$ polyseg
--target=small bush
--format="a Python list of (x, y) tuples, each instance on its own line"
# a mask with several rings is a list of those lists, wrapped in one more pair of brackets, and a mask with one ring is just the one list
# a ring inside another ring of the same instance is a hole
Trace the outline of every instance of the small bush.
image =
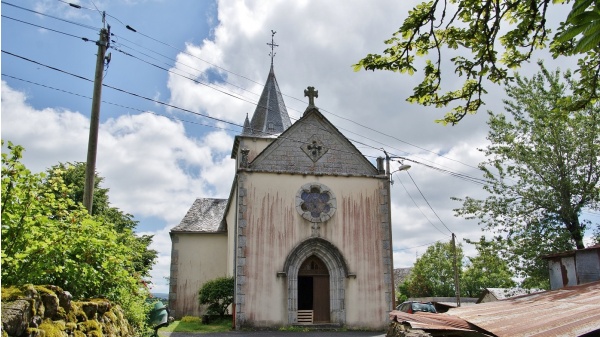
[(183, 316), (180, 321), (183, 322), (188, 323), (197, 322), (201, 322), (201, 318), (200, 317), (192, 316)]
[(229, 305), (233, 302), (234, 288), (234, 277), (221, 277), (207, 282), (199, 289), (199, 300), (200, 304), (209, 304), (207, 314), (218, 314), (222, 317), (227, 313)]

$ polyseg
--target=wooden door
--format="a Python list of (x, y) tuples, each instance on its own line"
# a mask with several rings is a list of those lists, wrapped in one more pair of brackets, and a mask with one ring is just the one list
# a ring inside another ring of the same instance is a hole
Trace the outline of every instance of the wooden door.
[(311, 256), (303, 262), (298, 273), (298, 310), (313, 310), (313, 323), (323, 323), (330, 322), (329, 272), (324, 263), (317, 256)]
[(325, 276), (313, 276), (313, 299), (314, 321), (316, 323), (322, 323), (330, 321), (330, 307), (329, 284), (329, 275)]

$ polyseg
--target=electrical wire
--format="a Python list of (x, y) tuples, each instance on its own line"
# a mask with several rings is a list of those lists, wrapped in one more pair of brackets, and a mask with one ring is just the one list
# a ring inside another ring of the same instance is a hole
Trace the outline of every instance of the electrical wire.
[[(341, 119), (345, 120), (372, 131), (416, 148), (436, 155), (445, 159), (453, 161), (472, 168), (477, 168), (477, 167), (443, 155), (431, 150), (419, 146), (403, 140), (397, 137), (382, 132), (373, 128), (366, 126), (348, 118), (336, 114), (321, 107), (319, 110)], [(182, 50), (168, 43), (158, 40), (135, 29), (129, 25), (126, 25), (115, 17), (111, 16), (124, 26), (129, 30), (155, 42), (167, 46), (180, 53), (193, 57), (210, 65), (233, 75), (240, 77), (256, 84), (262, 85), (263, 84), (254, 80), (207, 61), (192, 54), (184, 50)], [(304, 103), (304, 100), (282, 93), (283, 96), (288, 97), (297, 101)], [(358, 135), (360, 134), (356, 133), (354, 134)]]
[[(183, 108), (164, 102), (154, 99), (122, 89), (106, 84), (102, 84), (102, 86), (139, 98), (153, 102), (158, 104), (189, 113), (204, 117), (224, 123), (243, 128), (243, 126), (235, 123), (224, 120), (204, 114), (193, 111)], [(1, 49), (1, 52), (24, 60), (50, 69), (55, 70), (60, 72), (89, 82), (93, 82), (92, 80), (79, 75), (74, 74), (55, 67), (50, 66), (27, 58)], [(291, 141), (297, 142), (304, 145), (308, 145), (309, 143), (303, 140), (294, 139), (290, 137), (282, 137), (282, 139), (287, 139)], [(329, 149), (333, 151), (350, 154), (354, 154), (354, 152), (337, 149)]]
[[(212, 85), (196, 79), (183, 75), (161, 66), (147, 61), (114, 47), (111, 48), (126, 55), (148, 64), (152, 66), (163, 70), (175, 75), (180, 76), (193, 82), (197, 84), (200, 84), (230, 96), (238, 99), (245, 102), (258, 106), (258, 102), (254, 102), (246, 99), (240, 96), (235, 95), (224, 90), (216, 88)], [(348, 138), (351, 142), (363, 145), (372, 149), (378, 150), (378, 148), (354, 139)], [(269, 107), (265, 107), (263, 108), (269, 109)], [(369, 156), (375, 158), (374, 156)]]
[(423, 247), (425, 246), (429, 246), (443, 241), (441, 240), (437, 240), (437, 241), (412, 247), (408, 248), (393, 249), (394, 252), (404, 251), (407, 250), (411, 250), (417, 248)]
[(92, 30), (98, 31), (101, 29), (99, 28), (87, 25), (73, 21), (61, 18), (44, 13), (30, 9), (20, 6), (4, 1), (0, 2), (9, 6), (10, 6), (26, 11), (27, 11), (40, 15), (52, 18), (56, 20), (62, 21), (68, 23)]
[(60, 31), (46, 27), (35, 24), (21, 20), (11, 17), (2, 14), (1, 17), (19, 22), (25, 24), (40, 28), (61, 34), (79, 39), (80, 39), (86, 42), (95, 42), (95, 40), (83, 37), (78, 36), (68, 33)]
[[(116, 17), (108, 14), (107, 15), (126, 27), (127, 29), (153, 41), (169, 47), (173, 49), (207, 63), (217, 68), (260, 85), (260, 83), (249, 78), (226, 69), (196, 56), (185, 51), (183, 51), (169, 44), (154, 38), (148, 35), (138, 31), (130, 26), (125, 24)], [(418, 146), (393, 136), (381, 132), (347, 118), (340, 116), (320, 107), (320, 110), (341, 119), (348, 121), (372, 131), (378, 132), (378, 134), (386, 136), (406, 144), (417, 148), (421, 150), (429, 152), (446, 159), (454, 161), (470, 167), (475, 168), (474, 166), (466, 164), (457, 160), (441, 155), (436, 152)], [(9, 3), (5, 2), (2, 3), (39, 14), (48, 16), (57, 19), (71, 23), (81, 25), (75, 22), (58, 18), (42, 13)], [(371, 138), (365, 137), (364, 135), (341, 128), (345, 131), (362, 137), (370, 141), (383, 145), (384, 144)], [(88, 8), (61, 0), (57, 0), (76, 8), (83, 8), (94, 11), (94, 9)], [(248, 101), (225, 91), (226, 90), (215, 89), (223, 93), (237, 98), (243, 100)], [(145, 61), (139, 58), (136, 59), (150, 64), (163, 70), (174, 73), (167, 69)], [(355, 140), (350, 140), (374, 149), (378, 149), (377, 148)], [(289, 97), (295, 100), (303, 102), (304, 101), (293, 96), (283, 94), (284, 96)], [(135, 56), (120, 50), (119, 51), (127, 55), (135, 58)], [(187, 78), (200, 84), (207, 85), (203, 83), (190, 78)], [(299, 112), (298, 110), (287, 107), (291, 110)], [(238, 86), (235, 86), (249, 92), (251, 92)], [(101, 12), (96, 7), (95, 11)], [(90, 28), (92, 26), (85, 26), (86, 28)], [(214, 86), (208, 86), (210, 87), (214, 89)], [(182, 76), (181, 74), (173, 73), (176, 74)], [(116, 34), (110, 34), (114, 36)]]
[(426, 167), (444, 173), (449, 174), (457, 178), (477, 184), (481, 185), (485, 185), (491, 182), (487, 180), (479, 178), (472, 177), (468, 175), (447, 170), (441, 169), (441, 168), (426, 164), (420, 162), (409, 158), (403, 157), (401, 157), (401, 160), (406, 161), (425, 166)]
[[(167, 118), (176, 121), (180, 121), (185, 123), (198, 125), (221, 130), (224, 131), (238, 132), (240, 130), (237, 130), (221, 127), (214, 125), (203, 123), (191, 121), (162, 114), (154, 112), (120, 104), (104, 100), (100, 102), (107, 104), (130, 110), (138, 111), (142, 113), (147, 113)], [(28, 80), (13, 76), (8, 74), (3, 73), (0, 75), (7, 77), (17, 80), (49, 89), (80, 97), (92, 100), (92, 97), (87, 96), (51, 86)]]
[(407, 172), (408, 175), (419, 192), (429, 207), (436, 216), (438, 219), (447, 230), (451, 233), (453, 233), (446, 225), (443, 221), (435, 211), (416, 183), (409, 172)]
[[(192, 78), (187, 77), (169, 70), (165, 68), (138, 58), (129, 53), (116, 49), (124, 54), (137, 59), (143, 62), (147, 63), (160, 69), (177, 75), (182, 76), (199, 84), (205, 85), (232, 97), (248, 102), (252, 104), (257, 104), (253, 102), (227, 92), (224, 90), (218, 89), (211, 85), (208, 85)], [(410, 143), (404, 141), (396, 137), (391, 136), (380, 132), (379, 134), (382, 134), (423, 150), (427, 151), (448, 159), (454, 160), (440, 155), (435, 152), (422, 148)], [(376, 130), (358, 123), (347, 118), (339, 116), (324, 109), (319, 109), (326, 112), (332, 115), (337, 117), (354, 123), (367, 129), (372, 131), (376, 131)], [(342, 128), (341, 129), (353, 134), (358, 135), (370, 141), (377, 143), (381, 145), (386, 145), (372, 138), (366, 137), (363, 135)], [(470, 179), (474, 182), (477, 181), (472, 179), (477, 179), (462, 174), (458, 174), (450, 171), (446, 171), (446, 172), (454, 175), (460, 178), (469, 177), (465, 179)], [(360, 142), (355, 139), (349, 139), (355, 143), (364, 145), (365, 147), (377, 150), (378, 148), (370, 145), (363, 142)], [(141, 35), (146, 37), (152, 40), (176, 49), (176, 48), (171, 45), (158, 40), (151, 37), (145, 34), (140, 33)], [(46, 29), (71, 36), (79, 38), (79, 37), (73, 35), (37, 25), (31, 24), (31, 25)], [(44, 15), (45, 14), (41, 13), (8, 3), (4, 2), (5, 3), (12, 6)], [(233, 72), (228, 72), (240, 77), (248, 79), (248, 78), (240, 75)], [(117, 18), (113, 16), (112, 17), (120, 23), (124, 25), (124, 23)], [(131, 28), (130, 26), (125, 26), (130, 30), (137, 32), (136, 30)], [(294, 98), (295, 100), (302, 101), (292, 96), (286, 95), (286, 96)], [(68, 4), (72, 6), (72, 4), (59, 0), (61, 2)], [(210, 64), (224, 70), (227, 69)], [(85, 41), (89, 41), (89, 39), (81, 38)], [(29, 23), (18, 20), (17, 21), (29, 24)], [(185, 52), (188, 55), (195, 57), (195, 56)], [(249, 91), (242, 88), (242, 90), (249, 92)], [(68, 22), (78, 24), (68, 20)], [(437, 170), (444, 171), (441, 168)], [(289, 109), (294, 110), (300, 112), (292, 108)], [(373, 158), (375, 156), (367, 156)], [(95, 9), (85, 8), (91, 10)], [(158, 54), (160, 55), (164, 57), (164, 55)], [(255, 81), (251, 82), (259, 83)], [(205, 61), (199, 58), (198, 59)]]
[(408, 191), (408, 190), (402, 182), (403, 181), (399, 180), (401, 185), (402, 185), (410, 199), (412, 200), (414, 204), (421, 213), (434, 228), (442, 234), (448, 236), (450, 236), (449, 235), (445, 233), (436, 226), (433, 223), (422, 210), (411, 195)]
[[(197, 59), (226, 72), (245, 79), (253, 83), (261, 85), (262, 84), (249, 78), (207, 61), (192, 54), (178, 48), (168, 43), (161, 41), (141, 32), (130, 26), (124, 23), (116, 17), (107, 13), (106, 15), (114, 19), (131, 31), (153, 41), (169, 47), (179, 52)], [(357, 125), (391, 138), (424, 151), (429, 152), (446, 159), (454, 161), (461, 164), (475, 169), (476, 167), (448, 157), (441, 155), (434, 151), (429, 150), (398, 138), (394, 136), (386, 134), (372, 128), (356, 122), (350, 119), (333, 113), (320, 107), (320, 110), (338, 118), (348, 121)], [(94, 29), (99, 29), (93, 27), (84, 25), (71, 21), (62, 19), (43, 13), (29, 9), (6, 2), (1, 2), (24, 10), (54, 18), (55, 19), (79, 25), (83, 27)], [(62, 0), (57, 0), (72, 7), (86, 9), (101, 12), (98, 8), (94, 9), (84, 7), (80, 5), (67, 2)], [(356, 135), (358, 135), (370, 141), (383, 145), (383, 143), (367, 137), (361, 134), (344, 129), (341, 129)], [(282, 93), (284, 96), (289, 97), (295, 100), (303, 102), (304, 101), (293, 96), (287, 95)], [(371, 148), (376, 149), (375, 147), (359, 142)], [(218, 90), (228, 95), (232, 95), (220, 90)], [(159, 67), (161, 69), (166, 70), (165, 68)]]
[[(214, 87), (205, 83), (172, 71), (168, 69), (146, 61), (142, 59), (113, 47), (112, 49), (114, 49), (124, 54), (139, 60), (160, 69), (179, 76), (182, 76), (196, 83), (200, 84), (205, 85), (225, 94), (241, 100), (252, 104), (257, 105), (257, 103), (232, 94), (220, 89)], [(92, 42), (89, 38), (84, 38), (71, 34), (27, 22), (9, 17), (7, 18), (26, 24), (45, 29), (62, 34), (80, 39), (87, 42)], [(353, 139), (348, 139), (355, 143), (363, 145), (367, 148), (377, 150), (378, 148), (357, 140)], [(374, 139), (360, 135), (362, 137), (373, 142), (375, 142), (381, 145), (386, 145), (379, 142)], [(357, 133), (348, 130), (344, 130), (350, 133), (358, 135)], [(375, 156), (366, 156), (368, 157), (375, 158)], [(5, 14), (1, 16), (6, 17)], [(11, 55), (16, 56), (15, 53)], [(48, 67), (52, 69), (54, 67)]]

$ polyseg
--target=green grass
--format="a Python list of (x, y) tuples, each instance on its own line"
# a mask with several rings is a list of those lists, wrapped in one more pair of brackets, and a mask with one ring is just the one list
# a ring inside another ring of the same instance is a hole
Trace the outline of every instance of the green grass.
[(223, 319), (217, 318), (213, 318), (210, 324), (206, 325), (202, 323), (200, 318), (193, 319), (187, 316), (182, 319), (182, 320), (173, 322), (169, 326), (165, 327), (159, 329), (159, 333), (162, 332), (193, 332), (198, 333), (219, 332), (223, 332), (230, 331), (232, 326), (232, 322), (231, 317), (227, 317)]

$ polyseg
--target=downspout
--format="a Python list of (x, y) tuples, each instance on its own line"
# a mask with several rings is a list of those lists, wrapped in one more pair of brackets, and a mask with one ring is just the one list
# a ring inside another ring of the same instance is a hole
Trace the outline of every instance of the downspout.
[[(237, 241), (238, 223), (238, 201), (239, 196), (238, 177), (239, 173), (237, 171), (239, 170), (236, 166), (236, 175), (234, 179), (236, 186), (235, 199), (236, 197), (235, 204), (235, 218), (234, 223), (235, 221), (234, 232), (234, 260), (232, 264), (233, 269), (234, 281), (234, 300), (232, 304), (232, 329), (236, 331), (236, 313), (237, 291), (237, 270), (236, 265), (237, 267), (237, 245), (238, 239)], [(236, 165), (237, 167), (237, 160)]]

